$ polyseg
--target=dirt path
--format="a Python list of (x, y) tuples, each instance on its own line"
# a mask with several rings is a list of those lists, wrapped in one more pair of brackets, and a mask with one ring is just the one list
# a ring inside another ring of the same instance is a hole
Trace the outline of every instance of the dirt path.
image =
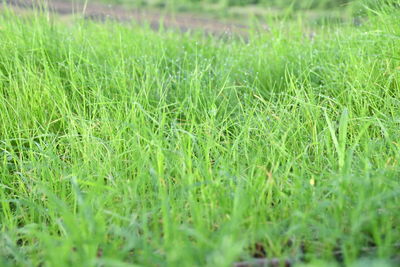
[[(246, 36), (247, 34), (248, 27), (244, 25), (231, 22), (222, 22), (218, 20), (205, 18), (192, 14), (182, 14), (170, 15), (155, 11), (145, 11), (137, 9), (130, 9), (120, 6), (114, 6), (97, 3), (89, 3), (86, 7), (82, 4), (73, 3), (59, 0), (55, 0), (51, 1), (47, 1), (49, 9), (56, 13), (63, 15), (82, 14), (87, 18), (99, 20), (112, 19), (120, 21), (134, 21), (140, 24), (148, 23), (152, 28), (157, 29), (160, 27), (160, 21), (162, 21), (163, 27), (171, 29), (176, 29), (185, 32), (193, 30), (201, 30), (207, 33), (218, 35), (237, 35)], [(10, 6), (22, 9), (30, 9), (37, 5), (40, 0), (8, 0), (7, 2)]]

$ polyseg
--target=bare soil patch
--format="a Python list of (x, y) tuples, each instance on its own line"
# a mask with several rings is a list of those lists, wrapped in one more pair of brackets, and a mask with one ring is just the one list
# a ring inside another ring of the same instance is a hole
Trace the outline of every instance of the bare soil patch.
[[(183, 32), (200, 30), (207, 33), (218, 35), (237, 35), (246, 36), (248, 29), (246, 25), (233, 22), (224, 22), (216, 19), (206, 18), (193, 14), (169, 14), (159, 11), (151, 11), (131, 8), (115, 5), (108, 5), (97, 3), (90, 3), (86, 5), (77, 3), (74, 3), (58, 0), (46, 1), (46, 8), (60, 15), (82, 15), (86, 18), (98, 20), (106, 20), (108, 19), (126, 22), (136, 22), (141, 25), (148, 24), (154, 29), (159, 29), (161, 25), (165, 28), (170, 29), (175, 29)], [(40, 5), (38, 0), (8, 0), (7, 2), (10, 7), (17, 8), (18, 10), (31, 9), (42, 6), (43, 8), (43, 0)]]

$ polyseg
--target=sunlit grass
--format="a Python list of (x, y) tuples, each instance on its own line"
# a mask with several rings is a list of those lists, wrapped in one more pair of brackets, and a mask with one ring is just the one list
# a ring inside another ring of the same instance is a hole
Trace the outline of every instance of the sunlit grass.
[(234, 262), (251, 258), (255, 244), (261, 244), (268, 257), (325, 265), (329, 263), (394, 265), (399, 262), (400, 88), (400, 34), (398, 9), (388, 9), (372, 13), (363, 25), (321, 26), (312, 39), (307, 33), (307, 27), (300, 23), (289, 23), (286, 28), (271, 27), (271, 31), (262, 33), (255, 31), (245, 38), (224, 38), (169, 31), (158, 32), (114, 22), (98, 23), (76, 19), (67, 25), (40, 14), (22, 19), (6, 11), (0, 17), (0, 265), (43, 266), (122, 266), (133, 264), (148, 266), (230, 266)]

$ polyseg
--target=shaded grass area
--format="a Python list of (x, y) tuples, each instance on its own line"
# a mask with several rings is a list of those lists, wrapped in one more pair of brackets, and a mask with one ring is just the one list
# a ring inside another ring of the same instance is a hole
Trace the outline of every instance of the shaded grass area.
[(399, 263), (399, 202), (400, 51), (399, 11), (393, 7), (373, 11), (363, 26), (322, 26), (312, 40), (304, 35), (306, 26), (301, 23), (278, 24), (265, 34), (251, 33), (246, 43), (239, 38), (222, 39), (197, 33), (180, 34), (162, 29), (158, 32), (113, 22), (98, 23), (76, 19), (67, 25), (49, 19), (45, 14), (20, 19), (6, 10), (0, 17), (0, 264), (26, 266), (107, 265), (230, 266), (235, 262), (260, 256), (324, 265), (328, 263), (394, 265)]

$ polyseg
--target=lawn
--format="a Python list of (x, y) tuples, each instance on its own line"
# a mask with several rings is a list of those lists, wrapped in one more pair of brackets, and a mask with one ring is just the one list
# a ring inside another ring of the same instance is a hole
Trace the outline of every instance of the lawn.
[(310, 25), (306, 20), (270, 20), (270, 30), (261, 31), (254, 26), (247, 35), (215, 36), (198, 31), (182, 33), (172, 29), (153, 30), (133, 24), (114, 21), (96, 22), (79, 18), (64, 20), (46, 12), (18, 15), (6, 9), (0, 13), (0, 266), (228, 266), (257, 257), (310, 266), (395, 266), (400, 264), (400, 13), (399, 1), (382, 1), (378, 6), (363, 6), (361, 23), (337, 23)]

